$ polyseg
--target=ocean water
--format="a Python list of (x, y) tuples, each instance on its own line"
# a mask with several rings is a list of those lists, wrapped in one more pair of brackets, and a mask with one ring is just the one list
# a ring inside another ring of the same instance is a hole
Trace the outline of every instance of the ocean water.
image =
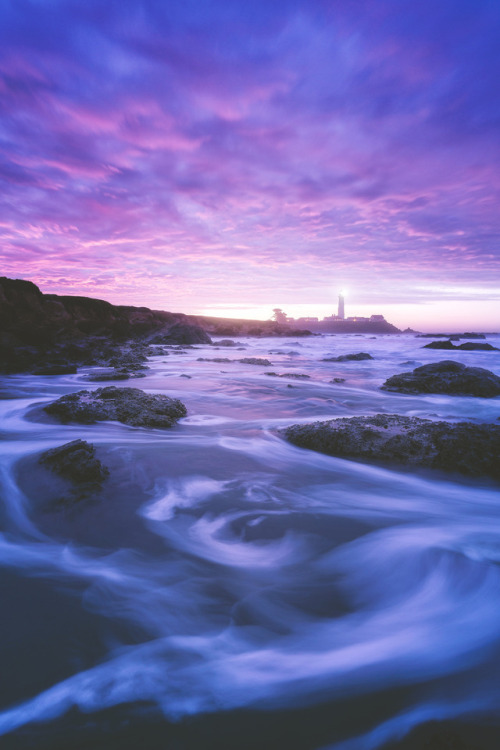
[[(151, 358), (147, 378), (116, 384), (181, 398), (189, 412), (172, 430), (134, 428), (112, 422), (93, 425), (60, 425), (46, 417), (40, 408), (65, 393), (109, 384), (84, 382), (85, 368), (77, 375), (41, 377), (18, 375), (3, 378), (0, 405), (0, 595), (0, 748), (104, 748), (286, 748), (290, 750), (369, 750), (403, 746), (419, 725), (451, 726), (460, 738), (469, 726), (477, 743), (459, 747), (498, 748), (500, 738), (500, 492), (495, 483), (430, 471), (409, 471), (325, 456), (291, 446), (277, 436), (277, 429), (292, 423), (384, 413), (454, 421), (493, 422), (500, 416), (500, 399), (386, 393), (379, 388), (388, 376), (433, 361), (452, 359), (500, 372), (500, 352), (452, 352), (421, 349), (425, 341), (411, 336), (333, 336), (298, 339), (240, 339), (241, 349), (202, 346)], [(37, 463), (40, 452), (78, 438), (92, 442), (111, 473), (101, 491), (74, 505), (62, 503), (68, 487)], [(341, 363), (321, 362), (322, 357), (368, 351), (374, 360)], [(267, 357), (273, 366), (246, 365), (233, 361), (243, 357)], [(231, 358), (230, 363), (198, 362), (198, 356)]]

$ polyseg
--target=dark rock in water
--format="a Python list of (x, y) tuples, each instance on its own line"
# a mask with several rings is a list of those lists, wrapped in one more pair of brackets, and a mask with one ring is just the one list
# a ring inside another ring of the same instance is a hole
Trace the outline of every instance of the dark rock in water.
[(337, 357), (327, 358), (322, 359), (321, 361), (332, 362), (356, 361), (369, 360), (373, 358), (369, 353), (362, 352), (354, 354), (341, 355)]
[(205, 330), (199, 326), (183, 323), (176, 323), (162, 336), (162, 340), (157, 343), (186, 344), (212, 344), (212, 340)]
[(459, 350), (471, 351), (475, 350), (486, 351), (498, 351), (498, 348), (495, 347), (488, 343), (484, 343), (468, 342), (455, 346), (451, 339), (447, 341), (434, 341), (421, 348), (454, 350), (461, 351)]
[(495, 347), (488, 343), (484, 343), (466, 342), (467, 343), (460, 344), (457, 348), (461, 350), (470, 351), (476, 350), (483, 351), (498, 351), (499, 349)]
[(421, 348), (438, 349), (451, 350), (455, 350), (457, 347), (453, 344), (451, 340), (447, 340), (445, 341), (434, 341), (430, 343), (425, 345)]
[(73, 374), (77, 374), (77, 367), (74, 365), (45, 365), (34, 369), (33, 372), (34, 375), (54, 375)]
[(454, 334), (450, 335), (445, 333), (433, 333), (417, 334), (415, 338), (445, 338), (453, 340), (456, 340), (464, 338), (471, 339), (486, 339), (485, 335), (481, 333), (469, 332), (463, 332), (465, 333)]
[(224, 363), (229, 363), (233, 361), (232, 359), (226, 358), (217, 357), (215, 358), (206, 358), (201, 357), (197, 358), (197, 361), (209, 362)]
[(265, 372), (264, 375), (271, 376), (283, 378), (308, 379), (310, 379), (311, 376), (307, 374), (297, 373), (292, 372), (288, 373), (284, 373), (280, 374), (275, 372)]
[(241, 342), (235, 342), (234, 340), (228, 339), (224, 339), (217, 341), (213, 342), (214, 346), (232, 347), (239, 346)]
[(131, 352), (122, 354), (110, 358), (104, 363), (116, 369), (129, 370), (146, 370), (150, 368), (144, 363), (147, 361), (147, 357), (141, 352)]
[(269, 360), (261, 358), (242, 358), (237, 361), (243, 364), (248, 364), (266, 366), (271, 366), (272, 363)]
[(186, 408), (181, 401), (161, 394), (146, 394), (142, 390), (134, 388), (120, 388), (113, 385), (93, 391), (84, 390), (64, 396), (44, 408), (46, 412), (56, 417), (63, 423), (76, 422), (87, 424), (108, 420), (117, 421), (134, 426), (157, 427), (170, 428), (182, 417), (186, 415)]
[(141, 373), (133, 374), (124, 370), (108, 370), (102, 372), (89, 374), (85, 379), (90, 382), (102, 382), (118, 380), (127, 380), (133, 377), (138, 377), (142, 376), (145, 377), (145, 375)]
[(57, 474), (78, 484), (100, 484), (109, 474), (109, 470), (96, 458), (94, 446), (85, 441), (79, 439), (49, 450), (41, 455), (39, 461)]
[(386, 462), (416, 467), (425, 467), (449, 471), (455, 471), (474, 476), (487, 476), (500, 480), (500, 425), (436, 422), (419, 418), (394, 415), (377, 415), (372, 417), (343, 418), (309, 424), (293, 425), (280, 431), (288, 441), (300, 447), (308, 448), (328, 455), (372, 461)]
[(335, 379), (334, 377), (332, 381), (329, 382), (334, 383), (340, 383), (345, 382), (346, 379), (345, 378), (336, 377)]
[(492, 372), (484, 368), (468, 367), (461, 363), (449, 360), (439, 362), (421, 366), (410, 372), (403, 373), (392, 376), (381, 386), (383, 390), (412, 394), (427, 393), (440, 393), (454, 395), (468, 395), (488, 398), (500, 395), (500, 378)]

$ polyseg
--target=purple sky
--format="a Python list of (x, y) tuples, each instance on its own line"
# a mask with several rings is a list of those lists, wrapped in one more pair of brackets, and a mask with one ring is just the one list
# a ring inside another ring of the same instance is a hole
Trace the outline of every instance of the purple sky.
[(0, 243), (3, 275), (34, 280), (46, 292), (88, 295), (118, 302), (186, 312), (268, 317), (277, 305), (290, 314), (324, 315), (335, 310), (338, 291), (348, 289), (346, 314), (382, 313), (400, 327), (500, 329), (500, 3), (496, 0), (317, 0), (287, 1), (249, 0), (2, 0), (0, 7)]

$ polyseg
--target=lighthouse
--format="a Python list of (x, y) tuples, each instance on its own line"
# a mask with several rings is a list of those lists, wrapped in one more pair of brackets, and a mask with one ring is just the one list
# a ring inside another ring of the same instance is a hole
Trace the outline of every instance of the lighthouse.
[(339, 294), (338, 301), (338, 318), (343, 319), (345, 319), (344, 300), (344, 296), (342, 292)]

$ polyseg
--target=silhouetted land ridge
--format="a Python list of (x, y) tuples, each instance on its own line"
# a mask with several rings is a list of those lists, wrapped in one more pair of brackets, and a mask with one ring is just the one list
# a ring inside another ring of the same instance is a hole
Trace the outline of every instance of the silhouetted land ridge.
[[(5, 372), (19, 372), (31, 369), (35, 366), (66, 367), (71, 364), (95, 363), (95, 351), (102, 345), (115, 346), (128, 340), (145, 344), (182, 344), (211, 343), (210, 336), (292, 336), (311, 335), (311, 331), (269, 321), (221, 318), (189, 315), (140, 307), (115, 305), (105, 301), (87, 297), (44, 294), (33, 282), (0, 277), (0, 368)], [(350, 321), (340, 321), (323, 332), (366, 332), (377, 333), (400, 332), (386, 321), (356, 326)]]

